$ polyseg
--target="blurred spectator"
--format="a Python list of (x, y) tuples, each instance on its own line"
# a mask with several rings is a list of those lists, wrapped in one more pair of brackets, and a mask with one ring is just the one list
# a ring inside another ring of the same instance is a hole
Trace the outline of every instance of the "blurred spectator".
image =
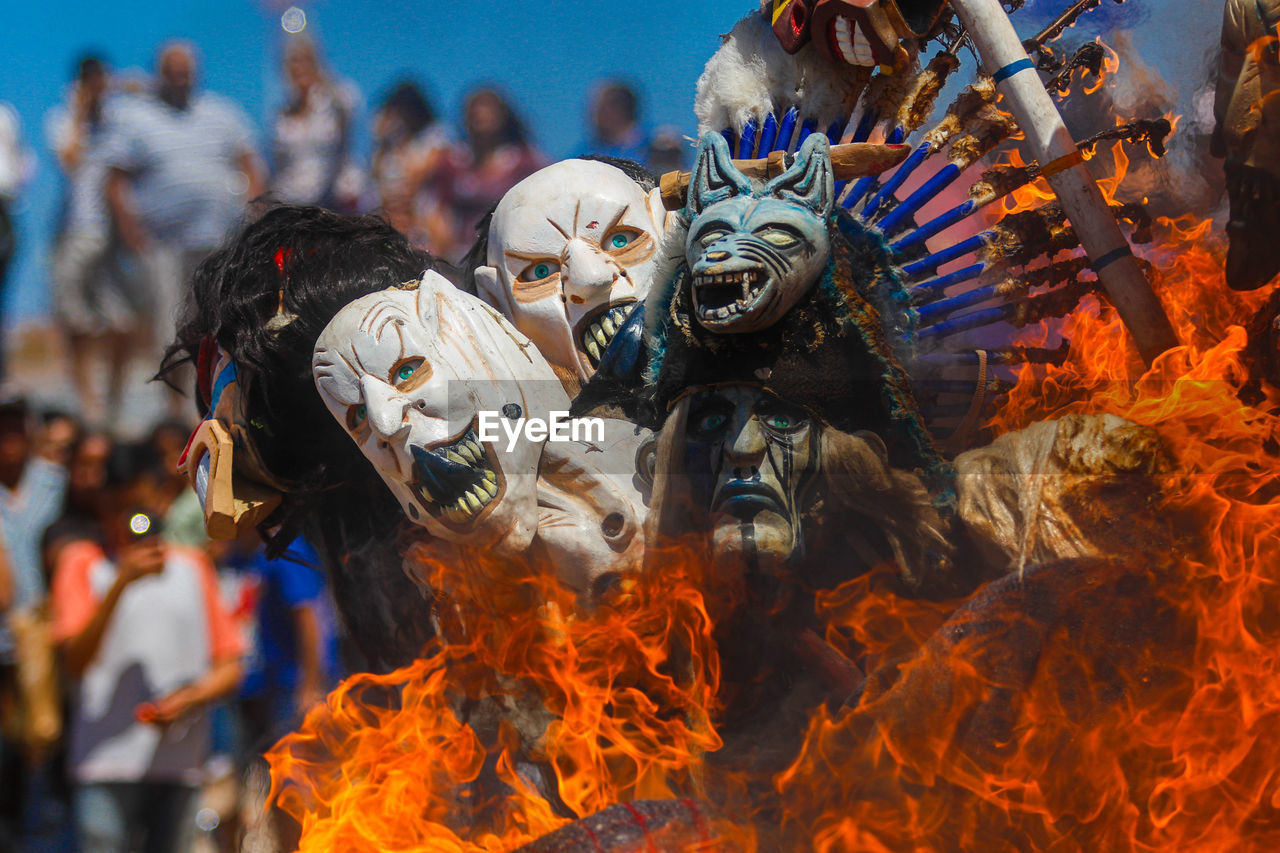
[(304, 34), (289, 38), (285, 49), (284, 68), (290, 91), (289, 99), (274, 120), (272, 150), (274, 173), (271, 189), (276, 200), (296, 204), (316, 205), (344, 212), (354, 212), (361, 190), (361, 175), (351, 156), (353, 121), (359, 106), (359, 94), (350, 83), (333, 78), (323, 66), (314, 42)]
[(179, 469), (179, 460), (186, 447), (190, 430), (183, 421), (165, 420), (154, 427), (148, 440), (150, 445), (159, 458), (163, 479), (160, 485), (160, 497), (163, 502), (165, 538), (169, 542), (204, 550), (217, 567), (222, 568), (220, 561), (226, 543), (211, 541), (207, 535), (204, 514), (199, 498)]
[(198, 793), (210, 740), (208, 704), (236, 689), (240, 680), (242, 644), (220, 602), (214, 570), (201, 552), (162, 543), (157, 505), (157, 458), (146, 445), (118, 447), (110, 459), (108, 485), (97, 519), (105, 534), (104, 541), (80, 540), (63, 546), (55, 569), (53, 591), (54, 625), (67, 673), (76, 683), (69, 759), (75, 786), (76, 821), (83, 851), (189, 851)]
[[(19, 119), (15, 110), (7, 103), (0, 101), (0, 297), (3, 297), (4, 287), (8, 265), (16, 251), (16, 238), (11, 212), (11, 208), (21, 188), (26, 175), (26, 161), (23, 149)], [(2, 335), (0, 338), (0, 379), (4, 376), (5, 355)], [(3, 329), (3, 312), (0, 312), (0, 333)]]
[(325, 577), (317, 552), (302, 538), (294, 540), (280, 557), (270, 560), (255, 533), (238, 545), (248, 557), (230, 558), (229, 564), (240, 568), (247, 577), (249, 599), (254, 602), (254, 642), (241, 691), (240, 706), (246, 745), (257, 755), (294, 726), (309, 708), (321, 701), (336, 682), (339, 672), (338, 640), (335, 616), (326, 591)]
[(1225, 273), (1230, 288), (1245, 291), (1263, 287), (1280, 271), (1280, 164), (1280, 0), (1226, 0), (1221, 38), (1221, 57), (1216, 90), (1213, 154), (1224, 158), (1231, 215), (1226, 230), (1230, 241)]
[(219, 96), (196, 90), (197, 63), (193, 47), (176, 41), (159, 51), (155, 93), (122, 103), (118, 121), (113, 122), (104, 145), (107, 176), (107, 200), (113, 221), (126, 245), (142, 256), (154, 305), (156, 344), (165, 345), (172, 336), (182, 289), (199, 261), (214, 248), (241, 216), (247, 200), (260, 195), (264, 189), (248, 123), (238, 108)]
[(677, 128), (664, 127), (658, 129), (651, 138), (647, 152), (642, 162), (653, 172), (658, 175), (673, 171), (683, 170), (690, 150), (689, 144)]
[(100, 510), (99, 505), (104, 499), (107, 475), (107, 465), (114, 447), (114, 442), (109, 434), (100, 432), (88, 432), (79, 436), (72, 448), (69, 459), (67, 495), (63, 516), (73, 518), (81, 524), (95, 524)]
[(76, 429), (66, 418), (53, 418), (33, 436), (30, 413), (24, 400), (19, 399), (0, 404), (0, 540), (4, 554), (0, 571), (9, 582), (0, 587), (0, 688), (0, 850), (7, 830), (16, 836), (24, 808), (23, 795), (29, 792), (29, 772), (58, 736), (61, 723), (47, 627), (41, 613), (46, 588), (40, 549), (45, 530), (60, 511), (66, 487), (65, 459)]
[(608, 81), (597, 85), (591, 100), (589, 114), (592, 135), (580, 148), (580, 155), (598, 155), (629, 159), (643, 164), (648, 160), (650, 140), (639, 124), (639, 99), (634, 89), (629, 85), (620, 81)]
[(437, 119), (433, 106), (417, 85), (404, 79), (396, 85), (377, 112), (373, 125), (374, 145), (372, 173), (382, 210), (392, 226), (406, 235), (418, 248), (434, 248), (452, 241), (451, 222), (442, 212), (435, 178), (448, 158), (452, 141), (451, 134)]
[[(67, 489), (66, 457), (75, 438), (75, 426), (64, 418), (55, 418), (33, 435), (30, 411), (25, 400), (18, 399), (0, 403), (0, 522), (13, 576), (13, 609), (32, 608), (44, 600), (46, 590), (42, 568), (41, 543), (45, 531), (61, 512)], [(0, 623), (0, 659), (14, 651), (4, 625)]]
[[(61, 227), (53, 253), (54, 314), (68, 341), (73, 381), (78, 395), (82, 415), (89, 423), (100, 424), (106, 413), (118, 411), (126, 370), (138, 332), (145, 330), (143, 319), (148, 303), (144, 285), (124, 268), (121, 247), (114, 235), (104, 196), (106, 170), (102, 149), (115, 108), (107, 69), (99, 57), (87, 56), (78, 62), (67, 104), (52, 109), (46, 123), (48, 140), (66, 177)], [(105, 401), (93, 392), (92, 371), (102, 361), (107, 365), (108, 375)]]
[(495, 203), (515, 184), (546, 164), (546, 157), (532, 146), (525, 127), (506, 98), (494, 88), (480, 88), (470, 93), (464, 104), (463, 121), (466, 143), (464, 147), (454, 149), (442, 175), (442, 199), (452, 219), (451, 240), (433, 247), (437, 253), (455, 261), (475, 241), (477, 224)]

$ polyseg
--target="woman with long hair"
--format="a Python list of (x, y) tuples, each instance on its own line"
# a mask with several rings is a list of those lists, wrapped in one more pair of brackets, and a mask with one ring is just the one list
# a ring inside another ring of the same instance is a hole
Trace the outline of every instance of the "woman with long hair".
[(374, 119), (374, 150), (372, 160), (372, 175), (383, 215), (418, 248), (438, 251), (438, 243), (450, 241), (446, 220), (441, 214), (436, 177), (449, 155), (453, 137), (438, 119), (432, 103), (415, 82), (405, 79), (397, 83), (382, 103)]
[(463, 127), (466, 144), (455, 149), (441, 177), (442, 199), (452, 221), (452, 242), (438, 247), (436, 252), (454, 260), (475, 240), (477, 224), (500, 198), (518, 182), (548, 163), (546, 157), (532, 145), (527, 130), (506, 96), (494, 87), (481, 87), (472, 91), (463, 104)]
[(352, 211), (357, 205), (362, 183), (360, 172), (351, 156), (352, 131), (360, 98), (351, 85), (333, 78), (324, 67), (315, 44), (309, 37), (299, 35), (291, 38), (285, 48), (284, 68), (290, 93), (288, 99), (274, 119), (272, 148), (274, 171), (272, 193), (280, 201), (298, 204), (312, 204), (340, 211)]

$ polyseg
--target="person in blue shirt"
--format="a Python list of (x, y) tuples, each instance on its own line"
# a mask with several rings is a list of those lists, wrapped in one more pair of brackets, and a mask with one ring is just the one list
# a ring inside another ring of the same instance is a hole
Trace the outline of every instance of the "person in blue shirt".
[(254, 601), (253, 641), (241, 692), (241, 710), (247, 743), (259, 749), (292, 728), (309, 708), (320, 702), (339, 677), (338, 632), (319, 557), (311, 545), (299, 537), (277, 559), (268, 558), (260, 545), (243, 564), (249, 583), (249, 595)]

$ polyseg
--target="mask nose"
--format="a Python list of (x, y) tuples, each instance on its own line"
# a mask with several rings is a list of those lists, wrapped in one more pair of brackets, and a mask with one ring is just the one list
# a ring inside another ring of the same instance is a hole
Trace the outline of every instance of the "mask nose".
[(621, 271), (616, 264), (596, 248), (581, 239), (573, 239), (566, 245), (561, 274), (563, 289), (572, 301), (579, 303), (590, 299), (602, 288), (608, 288)]
[(367, 416), (372, 429), (382, 437), (389, 438), (409, 426), (404, 413), (409, 400), (387, 383), (370, 375), (366, 375), (361, 380), (361, 387), (367, 411)]
[[(742, 427), (725, 446), (725, 459), (731, 469), (739, 469), (753, 472), (759, 468), (766, 451), (766, 443), (763, 429), (755, 416), (746, 420)], [(738, 475), (740, 479), (751, 479), (754, 477)]]

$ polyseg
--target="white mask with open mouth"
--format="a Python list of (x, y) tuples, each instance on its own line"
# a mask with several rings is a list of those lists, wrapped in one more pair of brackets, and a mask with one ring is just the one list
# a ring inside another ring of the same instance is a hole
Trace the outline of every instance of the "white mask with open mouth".
[(493, 411), (510, 420), (540, 418), (550, 420), (551, 411), (568, 411), (569, 399), (540, 353), (486, 304), (457, 289), (435, 272), (426, 272), (416, 289), (391, 289), (363, 297), (342, 308), (318, 338), (313, 357), (313, 373), (318, 391), (332, 415), (344, 426), (415, 523), (447, 541), (515, 553), (526, 549), (538, 528), (537, 479), (544, 441), (531, 441), (522, 433), (511, 442), (504, 432), (498, 441), (480, 441), (479, 413)]
[(667, 218), (658, 189), (647, 192), (619, 168), (599, 161), (571, 159), (548, 166), (515, 185), (498, 204), (489, 225), (487, 263), (475, 271), (478, 293), (514, 323), (536, 345), (561, 376), (583, 381), (591, 377), (604, 349), (637, 301), (645, 299), (659, 256), (658, 246)]

